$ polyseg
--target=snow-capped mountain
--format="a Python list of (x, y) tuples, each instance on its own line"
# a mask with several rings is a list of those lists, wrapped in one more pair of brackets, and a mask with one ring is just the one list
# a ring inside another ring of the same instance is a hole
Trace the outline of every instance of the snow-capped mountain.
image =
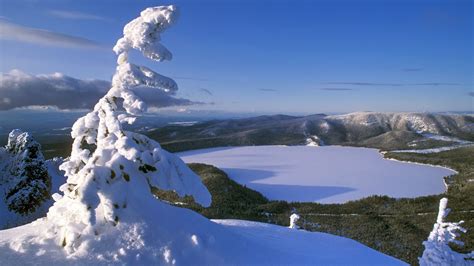
[[(174, 151), (221, 146), (262, 145), (300, 145), (308, 144), (319, 145), (323, 144), (334, 145), (358, 145), (386, 149), (407, 149), (413, 147), (413, 141), (427, 141), (426, 134), (451, 137), (451, 141), (461, 140), (474, 141), (474, 115), (424, 113), (391, 113), (359, 112), (342, 115), (326, 115), (322, 114), (299, 117), (282, 115), (262, 116), (250, 118), (208, 121), (185, 127), (171, 126), (156, 129), (147, 133), (151, 137), (159, 141), (164, 147)], [(450, 144), (447, 139), (438, 139), (439, 143)]]
[[(474, 116), (468, 115), (447, 114), (425, 113), (383, 113), (361, 112), (342, 115), (328, 116), (327, 120), (337, 124), (341, 124), (350, 131), (358, 132), (370, 130), (379, 131), (383, 133), (391, 131), (406, 131), (418, 133), (429, 133), (439, 135), (453, 136), (465, 139), (472, 139), (474, 136)], [(373, 133), (369, 131), (368, 137)]]

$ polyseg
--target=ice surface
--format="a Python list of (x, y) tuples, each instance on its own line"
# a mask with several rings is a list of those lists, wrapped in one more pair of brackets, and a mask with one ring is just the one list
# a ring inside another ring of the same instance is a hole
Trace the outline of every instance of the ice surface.
[(456, 173), (446, 168), (415, 164), (383, 159), (382, 155), (375, 149), (334, 146), (311, 147), (299, 146), (247, 146), (249, 147), (215, 148), (178, 153), (185, 162), (195, 162), (211, 164), (222, 169), (234, 180), (260, 192), (270, 199), (293, 201), (310, 201), (324, 203), (341, 203), (373, 195), (386, 195), (397, 198), (404, 197), (415, 197), (443, 193), (445, 189), (443, 177)]

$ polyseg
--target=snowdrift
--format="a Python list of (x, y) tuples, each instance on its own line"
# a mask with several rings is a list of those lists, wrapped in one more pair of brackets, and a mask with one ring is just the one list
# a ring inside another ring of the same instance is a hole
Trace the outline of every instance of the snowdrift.
[[(198, 265), (215, 265), (230, 264), (234, 265), (265, 264), (269, 265), (282, 264), (333, 265), (337, 264), (364, 265), (405, 265), (403, 262), (369, 248), (353, 240), (328, 234), (301, 231), (279, 226), (254, 222), (234, 220), (221, 220), (211, 221), (189, 210), (171, 206), (158, 200), (152, 201), (133, 201), (129, 209), (130, 214), (115, 227), (111, 227), (108, 232), (93, 237), (73, 254), (69, 254), (60, 244), (53, 241), (54, 227), (44, 218), (20, 227), (0, 231), (0, 264), (5, 265), (50, 265), (55, 263), (84, 265), (89, 264), (112, 264), (147, 265), (155, 264)], [(50, 238), (38, 236), (38, 232), (45, 232)]]

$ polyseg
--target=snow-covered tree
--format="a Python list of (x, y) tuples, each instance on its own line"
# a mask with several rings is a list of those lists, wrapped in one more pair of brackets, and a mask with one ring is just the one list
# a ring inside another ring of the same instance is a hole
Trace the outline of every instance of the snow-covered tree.
[(27, 132), (23, 132), (15, 128), (9, 135), (6, 147), (0, 151), (2, 153), (0, 167), (0, 184), (3, 188), (4, 192), (4, 199), (9, 211), (23, 216), (35, 212), (40, 205), (50, 197), (51, 180), (46, 167), (40, 144), (34, 140)]
[(162, 33), (177, 20), (177, 9), (173, 5), (148, 8), (141, 12), (140, 16), (128, 23), (124, 28), (123, 35), (113, 49), (118, 56), (116, 71), (112, 81), (112, 88), (101, 98), (92, 111), (77, 120), (73, 126), (71, 134), (74, 140), (71, 155), (60, 167), (66, 173), (67, 181), (60, 189), (64, 195), (53, 195), (56, 202), (46, 215), (50, 221), (56, 225), (52, 230), (61, 245), (70, 252), (74, 252), (87, 245), (88, 240), (96, 239), (103, 233), (120, 226), (121, 221), (145, 219), (137, 216), (144, 214), (151, 201), (157, 202), (149, 191), (151, 187), (174, 191), (181, 196), (188, 195), (193, 196), (195, 201), (205, 206), (209, 206), (212, 198), (198, 176), (193, 173), (178, 157), (163, 150), (158, 143), (143, 135), (123, 130), (123, 123), (133, 123), (137, 116), (146, 110), (146, 103), (134, 93), (134, 89), (146, 87), (151, 90), (162, 90), (173, 95), (178, 88), (177, 84), (170, 78), (161, 75), (148, 68), (130, 63), (128, 57), (130, 49), (136, 49), (148, 58), (156, 61), (171, 60), (172, 53), (160, 43)]
[(290, 216), (290, 223), (289, 228), (293, 229), (297, 229), (299, 228), (297, 224), (296, 223), (300, 218), (300, 216), (298, 214), (294, 213)]
[(428, 238), (428, 240), (423, 242), (425, 249), (422, 255), (419, 259), (420, 266), (445, 265), (473, 265), (474, 251), (469, 254), (464, 254), (453, 251), (449, 245), (449, 242), (462, 247), (465, 244), (455, 238), (459, 236), (459, 232), (465, 233), (467, 230), (460, 226), (464, 221), (456, 222), (445, 222), (444, 220), (451, 210), (447, 207), (448, 199), (443, 197), (440, 201), (439, 210), (436, 222)]

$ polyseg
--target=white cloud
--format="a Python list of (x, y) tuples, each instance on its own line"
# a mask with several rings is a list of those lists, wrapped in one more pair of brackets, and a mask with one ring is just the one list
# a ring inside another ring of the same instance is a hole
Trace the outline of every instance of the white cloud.
[[(8, 73), (1, 73), (0, 78), (0, 110), (7, 110), (17, 108), (26, 108), (30, 109), (45, 108), (45, 106), (57, 108), (62, 110), (81, 109), (91, 109), (100, 97), (104, 95), (111, 86), (110, 82), (101, 80), (83, 80), (74, 78), (60, 73), (56, 73), (47, 75), (30, 75), (17, 70), (13, 70)], [(186, 105), (200, 104), (187, 99), (177, 98), (173, 97), (175, 93), (167, 93), (161, 90), (147, 87), (138, 87), (133, 89), (138, 96), (145, 100), (148, 106), (153, 107), (186, 106)]]
[(101, 46), (97, 43), (93, 41), (83, 38), (55, 32), (37, 28), (26, 27), (3, 20), (0, 19), (0, 39), (17, 41), (31, 43), (53, 46), (67, 47), (78, 48), (100, 48)]
[(78, 20), (99, 20), (106, 21), (109, 19), (100, 16), (79, 12), (63, 10), (50, 10), (48, 13), (56, 17), (65, 19)]

